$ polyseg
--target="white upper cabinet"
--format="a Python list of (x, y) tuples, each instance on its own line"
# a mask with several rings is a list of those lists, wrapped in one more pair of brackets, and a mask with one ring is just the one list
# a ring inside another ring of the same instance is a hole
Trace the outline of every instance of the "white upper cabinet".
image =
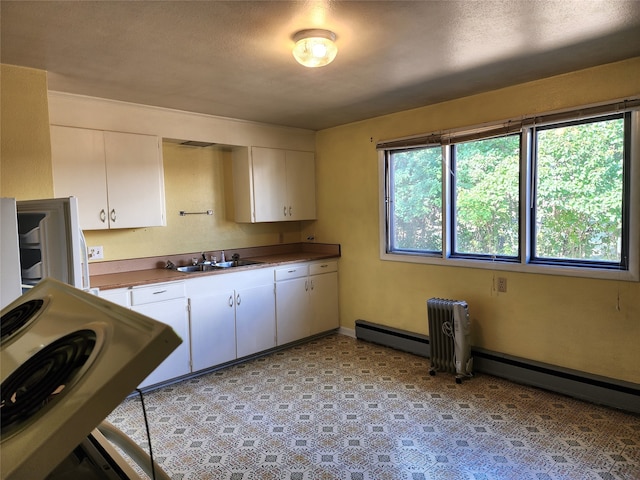
[(52, 159), (54, 183), (54, 193), (56, 197), (75, 196), (79, 198), (80, 223), (83, 230), (145, 227), (166, 225), (165, 212), (164, 181), (160, 138), (156, 136), (104, 131), (53, 125), (51, 129)]
[(315, 174), (315, 163), (314, 154), (310, 152), (294, 151), (286, 151), (286, 187), (288, 198), (288, 213), (291, 220), (305, 220), (316, 219), (316, 197)]
[(260, 147), (239, 147), (234, 150), (233, 167), (235, 207), (235, 221), (243, 223), (306, 220), (316, 219), (315, 178), (315, 162), (313, 153)]

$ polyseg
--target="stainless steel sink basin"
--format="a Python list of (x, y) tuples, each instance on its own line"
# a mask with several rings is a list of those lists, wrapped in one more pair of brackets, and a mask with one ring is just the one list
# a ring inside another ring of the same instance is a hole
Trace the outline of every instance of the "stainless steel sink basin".
[(234, 266), (234, 262), (232, 261), (226, 261), (224, 262), (218, 262), (214, 264), (216, 267), (221, 268), (229, 268)]
[(190, 273), (195, 272), (202, 272), (211, 271), (216, 269), (214, 266), (210, 265), (188, 265), (190, 266), (185, 266), (177, 267), (176, 270), (180, 272), (186, 272)]
[(237, 267), (254, 265), (261, 264), (262, 262), (247, 260), (234, 260), (236, 261), (231, 261), (221, 262), (215, 263), (214, 266), (220, 268), (224, 268)]
[(212, 271), (222, 269), (230, 268), (253, 265), (261, 264), (262, 262), (247, 260), (240, 260), (234, 261), (221, 262), (214, 264), (204, 264), (192, 265), (176, 267), (175, 270), (180, 272), (187, 273), (191, 273)]
[(240, 260), (233, 262), (234, 264), (234, 266), (243, 266), (258, 265), (264, 263), (264, 262), (249, 260)]

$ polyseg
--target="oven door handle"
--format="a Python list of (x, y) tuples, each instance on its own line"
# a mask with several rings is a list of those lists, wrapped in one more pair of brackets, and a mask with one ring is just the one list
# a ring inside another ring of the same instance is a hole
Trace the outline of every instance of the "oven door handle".
[(125, 452), (144, 472), (148, 476), (157, 480), (171, 480), (167, 473), (154, 461), (152, 468), (150, 456), (129, 437), (106, 420), (104, 420), (96, 429), (108, 440)]

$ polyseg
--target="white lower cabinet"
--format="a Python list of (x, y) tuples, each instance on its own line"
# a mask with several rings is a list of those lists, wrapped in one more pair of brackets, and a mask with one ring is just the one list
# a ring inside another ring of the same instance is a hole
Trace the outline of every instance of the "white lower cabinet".
[(189, 302), (191, 338), (192, 371), (198, 371), (236, 359), (235, 297), (234, 289), (226, 289), (218, 292), (213, 291), (207, 294), (190, 297)]
[(240, 358), (272, 348), (276, 346), (275, 300), (272, 276), (268, 285), (249, 286), (236, 289), (236, 339), (237, 357)]
[(154, 371), (141, 382), (139, 388), (150, 386), (190, 373), (189, 321), (188, 316), (184, 282), (171, 282), (131, 288), (131, 309), (156, 320), (171, 326), (175, 332), (183, 341)]
[(308, 264), (296, 264), (277, 269), (275, 273), (276, 289), (277, 346), (283, 345), (306, 337), (310, 335), (310, 316), (308, 268)]
[(277, 345), (283, 345), (313, 335), (334, 329), (339, 327), (337, 261), (329, 261), (290, 265), (275, 271), (276, 293)]
[(339, 328), (338, 280), (337, 261), (331, 261), (325, 262), (314, 263), (310, 265), (309, 287), (310, 293), (310, 307), (312, 312), (310, 330), (310, 335), (312, 335)]
[(266, 268), (240, 272), (233, 272), (188, 279), (186, 285), (190, 308), (192, 372), (198, 371), (271, 348), (275, 346), (275, 300), (273, 282), (273, 269)]
[(278, 268), (261, 268), (193, 277), (182, 281), (161, 283), (129, 288), (122, 288), (100, 291), (99, 296), (171, 326), (183, 341), (138, 387), (144, 388), (258, 353), (339, 327), (337, 261), (296, 263)]

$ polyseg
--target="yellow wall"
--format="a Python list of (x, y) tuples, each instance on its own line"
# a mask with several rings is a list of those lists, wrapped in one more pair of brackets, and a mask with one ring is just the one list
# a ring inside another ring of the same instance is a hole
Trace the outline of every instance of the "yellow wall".
[[(231, 153), (217, 148), (202, 148), (182, 146), (178, 144), (164, 142), (163, 147), (167, 226), (161, 227), (104, 231), (84, 231), (88, 246), (100, 245), (104, 247), (105, 260), (123, 259), (276, 244), (281, 243), (300, 242), (300, 222), (285, 222), (274, 224), (238, 224), (233, 221), (233, 196), (231, 172)], [(214, 215), (195, 215), (179, 216), (179, 211), (199, 212), (213, 209)]]
[[(468, 300), (472, 320), (474, 345), (492, 350), (632, 382), (640, 382), (640, 284), (543, 275), (501, 272), (508, 280), (508, 294), (496, 294), (492, 289), (494, 272), (487, 270), (382, 261), (379, 257), (379, 192), (376, 141), (470, 125), (609, 100), (640, 94), (640, 57), (631, 60), (595, 68), (321, 131), (317, 135), (318, 222), (303, 229), (303, 235), (313, 232), (320, 241), (341, 243), (342, 247), (340, 266), (340, 313), (343, 327), (354, 328), (355, 320), (362, 319), (420, 333), (427, 333), (426, 300), (432, 296)], [(621, 310), (615, 309), (619, 295)]]
[(0, 196), (22, 199), (52, 198), (53, 192), (48, 105), (47, 98), (47, 77), (44, 71), (5, 65), (0, 65)]

